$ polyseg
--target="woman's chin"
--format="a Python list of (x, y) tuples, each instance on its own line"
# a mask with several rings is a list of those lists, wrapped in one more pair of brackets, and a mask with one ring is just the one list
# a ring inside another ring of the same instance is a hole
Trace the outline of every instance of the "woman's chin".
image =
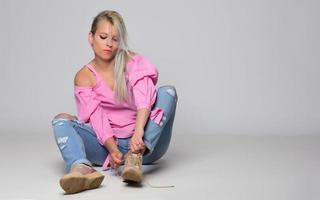
[(115, 57), (115, 55), (111, 56), (112, 55), (108, 56), (104, 55), (100, 57), (101, 59), (102, 60), (106, 62), (108, 62), (112, 61)]

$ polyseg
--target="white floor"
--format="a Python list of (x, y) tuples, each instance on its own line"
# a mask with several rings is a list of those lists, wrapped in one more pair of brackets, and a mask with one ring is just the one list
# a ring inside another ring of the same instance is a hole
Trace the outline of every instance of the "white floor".
[[(73, 195), (65, 195), (58, 184), (59, 178), (65, 173), (61, 156), (54, 142), (52, 133), (48, 131), (47, 133), (24, 136), (18, 138), (15, 134), (7, 135), (1, 135), (0, 146), (1, 169), (0, 194), (0, 199), (21, 200), (60, 199), (182, 199), (256, 200), (313, 200), (320, 199), (320, 135), (275, 136), (275, 135), (266, 136), (212, 135), (187, 135), (177, 134), (173, 136), (170, 148), (166, 156), (153, 166), (144, 166), (145, 180), (142, 187), (130, 187), (123, 183), (119, 177), (114, 175), (108, 171), (104, 173), (106, 177), (101, 187), (95, 190), (87, 191)], [(168, 188), (154, 188), (150, 186), (173, 186)]]

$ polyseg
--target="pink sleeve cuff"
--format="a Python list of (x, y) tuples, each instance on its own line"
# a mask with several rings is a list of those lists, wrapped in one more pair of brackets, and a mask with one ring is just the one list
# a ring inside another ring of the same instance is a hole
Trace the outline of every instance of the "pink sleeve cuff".
[(155, 109), (151, 111), (150, 115), (150, 119), (152, 119), (155, 123), (159, 125), (164, 115), (164, 112), (161, 108), (157, 107)]
[(116, 139), (115, 135), (111, 134), (113, 135), (109, 135), (107, 134), (105, 135), (104, 135), (100, 138), (98, 138), (100, 144), (103, 145), (104, 145), (106, 140), (112, 137), (114, 137)]
[(108, 169), (110, 162), (110, 157), (111, 157), (109, 153), (105, 160), (104, 165), (103, 163), (102, 170), (104, 171)]

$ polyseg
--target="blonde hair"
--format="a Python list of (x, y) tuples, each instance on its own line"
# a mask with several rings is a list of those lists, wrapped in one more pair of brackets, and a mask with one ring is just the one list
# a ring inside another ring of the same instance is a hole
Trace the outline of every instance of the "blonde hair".
[(115, 56), (115, 65), (114, 74), (115, 80), (113, 88), (115, 92), (116, 99), (120, 101), (120, 102), (124, 102), (128, 101), (128, 95), (127, 86), (125, 78), (125, 67), (128, 60), (130, 56), (129, 52), (129, 48), (127, 42), (127, 32), (123, 19), (119, 13), (115, 11), (110, 10), (107, 10), (100, 12), (94, 19), (92, 23), (90, 32), (94, 35), (97, 29), (98, 23), (98, 22), (102, 20), (106, 20), (109, 22), (118, 30), (119, 34), (119, 47), (117, 52)]

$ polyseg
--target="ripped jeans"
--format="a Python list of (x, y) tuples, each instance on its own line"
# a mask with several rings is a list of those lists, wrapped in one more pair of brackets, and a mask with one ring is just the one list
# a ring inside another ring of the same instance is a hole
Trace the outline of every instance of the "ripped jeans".
[[(91, 166), (94, 165), (101, 166), (104, 162), (109, 153), (105, 147), (100, 144), (93, 129), (88, 125), (78, 120), (71, 120), (63, 118), (56, 118), (51, 121), (56, 142), (65, 163), (65, 168), (69, 172), (73, 165), (79, 163), (84, 163)], [(158, 88), (156, 101), (153, 107), (159, 107), (165, 112), (159, 125), (149, 118), (145, 126), (143, 139), (146, 147), (149, 150), (147, 154), (143, 156), (143, 164), (149, 164), (161, 158), (167, 150), (171, 139), (173, 125), (178, 97), (175, 88), (172, 86), (166, 85)], [(118, 138), (118, 148), (124, 155), (130, 150), (129, 141), (131, 137), (127, 138)]]

